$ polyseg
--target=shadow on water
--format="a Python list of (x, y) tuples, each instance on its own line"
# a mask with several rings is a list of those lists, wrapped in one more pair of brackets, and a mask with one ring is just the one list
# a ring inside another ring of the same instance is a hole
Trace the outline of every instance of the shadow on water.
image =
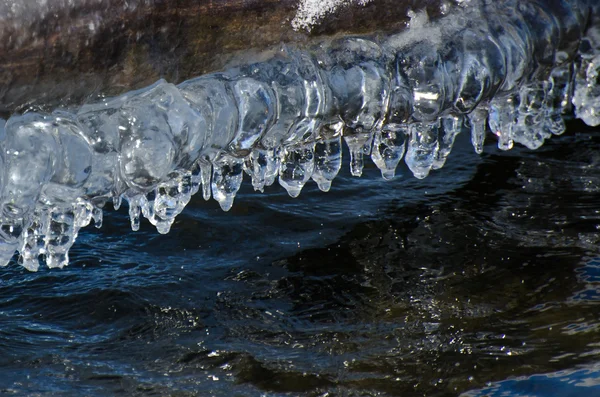
[[(273, 188), (263, 197), (243, 190), (230, 214), (221, 213), (216, 204), (194, 199), (167, 236), (159, 236), (146, 225), (139, 233), (128, 232), (124, 212), (107, 214), (103, 229), (83, 231), (73, 251), (69, 269), (30, 273), (12, 264), (0, 273), (0, 395), (47, 395), (206, 396), (210, 395), (405, 396), (506, 396), (591, 395), (600, 391), (600, 321), (598, 316), (600, 293), (600, 132), (591, 130), (554, 139), (535, 153), (520, 148), (504, 154), (489, 146), (484, 157), (471, 156), (465, 146), (452, 154), (447, 168), (423, 181), (403, 177), (387, 185), (369, 168), (366, 178), (356, 181), (343, 174), (331, 193), (323, 195), (310, 186), (297, 201), (287, 198), (281, 189)], [(581, 131), (583, 127), (573, 123), (571, 130)]]

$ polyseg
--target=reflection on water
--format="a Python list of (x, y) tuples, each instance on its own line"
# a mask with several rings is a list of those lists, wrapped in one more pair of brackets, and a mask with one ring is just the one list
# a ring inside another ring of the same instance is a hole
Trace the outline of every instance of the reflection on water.
[(73, 251), (69, 269), (31, 273), (13, 264), (0, 273), (0, 395), (187, 395), (430, 396), (515, 396), (592, 395), (599, 392), (600, 318), (597, 311), (600, 294), (600, 130), (557, 138), (535, 153), (522, 149), (500, 154), (490, 145), (482, 158), (471, 154), (467, 142), (452, 153), (447, 168), (423, 181), (406, 178), (384, 183), (372, 167), (364, 179), (339, 178), (328, 195), (309, 188), (299, 199), (290, 199), (282, 189), (275, 187), (262, 196), (245, 190), (229, 214), (196, 197), (167, 236), (159, 236), (146, 224), (139, 233), (128, 232), (126, 210), (108, 216), (101, 230), (85, 230)]

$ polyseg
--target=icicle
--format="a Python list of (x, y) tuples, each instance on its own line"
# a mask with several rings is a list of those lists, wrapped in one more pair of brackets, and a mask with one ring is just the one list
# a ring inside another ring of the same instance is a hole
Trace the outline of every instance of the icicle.
[(45, 237), (46, 265), (50, 268), (61, 268), (67, 265), (69, 261), (68, 252), (76, 239), (79, 228), (76, 224), (75, 214), (72, 211), (69, 210), (65, 211), (51, 212), (49, 223)]
[(461, 132), (464, 121), (464, 116), (460, 115), (445, 116), (441, 118), (441, 124), (439, 142), (439, 146), (431, 169), (439, 169), (443, 167), (452, 149), (456, 136)]
[(482, 153), (485, 139), (486, 129), (486, 124), (488, 113), (486, 110), (478, 108), (468, 115), (471, 129), (471, 141), (475, 151), (478, 155)]
[(198, 161), (196, 161), (192, 166), (189, 172), (190, 172), (190, 191), (191, 195), (195, 195), (200, 189), (202, 183), (201, 176), (201, 170), (200, 165)]
[(279, 182), (281, 186), (285, 188), (288, 193), (291, 197), (297, 197), (305, 184), (312, 176), (314, 169), (314, 144), (308, 144), (292, 147), (283, 148), (279, 174)]
[(147, 200), (145, 196), (141, 195), (137, 195), (135, 196), (126, 198), (128, 202), (129, 206), (129, 212), (131, 227), (133, 231), (138, 231), (140, 227), (140, 217), (141, 211), (143, 206), (147, 205)]
[(243, 166), (245, 171), (251, 178), (252, 184), (255, 191), (264, 192), (265, 182), (265, 177), (267, 170), (267, 154), (265, 150), (259, 149), (254, 149), (248, 156), (245, 160)]
[(491, 103), (489, 109), (488, 123), (491, 130), (498, 138), (498, 148), (505, 151), (512, 149), (514, 144), (513, 135), (513, 130), (516, 123), (516, 107), (519, 103), (518, 96), (514, 95), (507, 95), (506, 97), (494, 98)]
[(212, 190), (212, 194), (214, 198), (219, 204), (224, 211), (228, 211), (232, 207), (235, 196), (241, 185), (243, 177), (243, 159), (241, 159), (224, 154), (220, 154), (213, 162)]
[(265, 151), (266, 168), (265, 171), (265, 186), (272, 186), (279, 173), (280, 163), (280, 155), (281, 149), (278, 147), (270, 150)]
[(375, 132), (373, 147), (371, 157), (376, 166), (380, 169), (382, 176), (385, 180), (390, 180), (394, 178), (397, 166), (404, 155), (406, 143), (406, 138), (408, 135), (408, 129), (406, 125), (394, 124), (389, 124)]
[(19, 264), (28, 270), (33, 271), (38, 271), (40, 263), (39, 256), (46, 253), (45, 246), (45, 235), (48, 227), (49, 215), (47, 211), (44, 211), (40, 213), (36, 213), (36, 218), (28, 228), (23, 232), (22, 243), (20, 250)]
[(346, 128), (344, 130), (343, 137), (349, 149), (350, 155), (350, 170), (352, 175), (356, 177), (361, 177), (364, 165), (364, 160), (363, 155), (370, 155), (371, 151), (373, 135), (371, 132), (364, 132), (361, 130), (353, 130)]
[(409, 138), (408, 147), (405, 158), (405, 162), (416, 178), (421, 179), (425, 178), (429, 173), (431, 169), (439, 146), (438, 141), (438, 135), (439, 121), (434, 123), (415, 122), (409, 126), (410, 140)]
[(202, 182), (202, 187), (203, 197), (206, 202), (211, 198), (211, 184), (212, 164), (204, 160), (200, 160), (199, 162), (201, 182)]
[(565, 123), (561, 115), (571, 109), (572, 83), (574, 67), (572, 61), (564, 65), (558, 66), (551, 71), (547, 86), (546, 99), (544, 104), (546, 115), (545, 119), (546, 127), (553, 135), (560, 135), (564, 133), (566, 129)]
[(92, 214), (92, 217), (94, 221), (96, 229), (100, 229), (102, 227), (103, 221), (103, 210), (97, 207), (94, 207)]
[(600, 125), (600, 85), (598, 82), (600, 79), (600, 54), (590, 59), (583, 59), (581, 65), (581, 69), (577, 76), (573, 100), (573, 104), (577, 107), (575, 113), (577, 117), (581, 119), (587, 124), (591, 126), (596, 126)]
[(531, 83), (520, 88), (520, 104), (517, 111), (517, 122), (513, 129), (513, 140), (531, 149), (536, 149), (543, 145), (545, 139), (551, 136), (550, 132), (546, 131), (544, 117), (545, 113), (544, 104), (546, 91), (542, 83)]
[(154, 197), (152, 204), (152, 210), (147, 216), (149, 221), (156, 227), (158, 232), (162, 234), (168, 233), (177, 215), (181, 213), (191, 198), (192, 193), (191, 172), (176, 171), (166, 182), (159, 184), (155, 190)]
[(113, 205), (114, 209), (118, 211), (120, 209), (122, 202), (122, 196), (120, 195), (116, 195), (112, 197)]

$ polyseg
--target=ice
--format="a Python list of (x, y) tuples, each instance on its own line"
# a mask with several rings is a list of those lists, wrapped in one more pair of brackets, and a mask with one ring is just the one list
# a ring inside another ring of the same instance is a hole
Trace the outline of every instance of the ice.
[(433, 165), (439, 146), (438, 136), (439, 132), (439, 121), (433, 122), (418, 122), (412, 123), (409, 127), (409, 137), (408, 146), (405, 158), (405, 162), (416, 178), (421, 179), (427, 177)]
[(404, 155), (406, 144), (406, 138), (408, 134), (406, 125), (402, 125), (390, 124), (375, 132), (372, 152), (371, 157), (376, 166), (380, 169), (383, 179), (390, 180), (394, 178), (397, 166)]
[(575, 114), (587, 124), (592, 126), (596, 126), (600, 125), (600, 86), (599, 82), (600, 76), (600, 54), (590, 59), (583, 60), (581, 64), (581, 69), (577, 76), (576, 85), (573, 102), (576, 108)]
[(343, 134), (344, 139), (350, 150), (350, 168), (352, 176), (361, 176), (364, 165), (363, 155), (370, 155), (374, 129), (379, 127), (385, 116), (389, 99), (390, 81), (389, 60), (383, 49), (373, 41), (357, 38), (346, 38), (334, 42), (325, 54), (321, 54), (320, 59), (324, 69), (324, 78), (332, 92), (333, 109), (338, 112), (345, 127)]
[(454, 144), (456, 137), (462, 130), (464, 122), (464, 116), (460, 115), (450, 115), (441, 118), (441, 125), (439, 137), (439, 147), (437, 151), (432, 166), (432, 170), (441, 169), (445, 164)]
[(243, 177), (243, 160), (226, 154), (221, 154), (213, 161), (212, 190), (212, 195), (224, 211), (228, 211), (232, 207), (234, 198), (241, 185)]
[(169, 177), (167, 181), (159, 184), (154, 191), (154, 199), (148, 202), (147, 211), (144, 215), (157, 229), (159, 233), (164, 234), (168, 233), (177, 215), (181, 213), (190, 200), (192, 195), (192, 174), (188, 171), (176, 171)]
[(491, 130), (498, 138), (498, 148), (505, 151), (512, 149), (514, 145), (513, 132), (517, 119), (516, 112), (516, 107), (518, 106), (519, 100), (518, 95), (510, 94), (495, 97), (492, 101), (489, 108), (488, 123)]
[(457, 79), (456, 83), (455, 96), (453, 100), (454, 107), (458, 113), (469, 113), (485, 98), (491, 97), (499, 88), (506, 76), (506, 70), (505, 59), (499, 46), (491, 35), (482, 28), (468, 28), (457, 33), (455, 40), (450, 42), (446, 58), (451, 60), (446, 62), (446, 69), (449, 75)]
[(488, 117), (488, 112), (484, 109), (477, 109), (468, 115), (469, 122), (471, 130), (471, 141), (474, 148), (475, 152), (479, 154), (483, 153), (483, 148), (485, 139), (486, 129), (486, 121)]
[(235, 152), (250, 151), (253, 147), (273, 121), (274, 117), (274, 95), (266, 84), (251, 78), (242, 78), (232, 84), (239, 109), (239, 130), (236, 136), (230, 144), (231, 150)]
[(140, 227), (140, 216), (142, 211), (142, 207), (148, 206), (147, 200), (145, 196), (140, 194), (141, 195), (136, 195), (132, 197), (126, 197), (129, 205), (129, 213), (131, 228), (134, 231), (138, 231)]
[(252, 184), (255, 191), (264, 192), (264, 188), (266, 183), (265, 179), (267, 170), (267, 154), (265, 150), (255, 149), (250, 154), (245, 160), (243, 166), (244, 170), (251, 178)]
[(312, 179), (316, 182), (320, 190), (326, 192), (330, 190), (332, 182), (339, 172), (342, 164), (342, 138), (343, 122), (339, 121), (327, 125), (323, 125), (319, 132), (314, 151), (315, 163)]
[(4, 155), (4, 176), (3, 180), (4, 184), (1, 198), (2, 216), (10, 212), (10, 217), (26, 217), (34, 210), (41, 191), (41, 187), (48, 183), (52, 177), (57, 167), (56, 153), (62, 148), (57, 141), (57, 137), (53, 134), (52, 119), (39, 114), (30, 113), (23, 116), (10, 118), (5, 127), (5, 139), (3, 143)]
[(198, 164), (200, 168), (200, 176), (201, 180), (203, 197), (206, 202), (211, 198), (211, 185), (212, 167), (211, 163), (204, 159), (200, 159)]
[(535, 150), (552, 136), (565, 132), (564, 117), (574, 114), (590, 125), (600, 125), (600, 5), (588, 0), (462, 1), (460, 9), (432, 22), (425, 13), (410, 13), (409, 29), (397, 34), (329, 38), (313, 44), (280, 46), (252, 64), (243, 62), (223, 72), (204, 75), (175, 85), (161, 80), (148, 87), (112, 98), (104, 98), (76, 109), (57, 109), (50, 113), (26, 112), (0, 121), (0, 265), (6, 265), (18, 250), (20, 265), (35, 272), (44, 261), (50, 268), (68, 265), (68, 253), (81, 228), (94, 221), (98, 228), (102, 222), (102, 209), (110, 199), (117, 210), (125, 198), (133, 230), (139, 230), (143, 216), (161, 233), (168, 232), (193, 195), (201, 190), (204, 199), (214, 198), (225, 211), (229, 210), (247, 172), (255, 190), (262, 191), (279, 179), (279, 184), (294, 198), (312, 178), (322, 191), (329, 191), (342, 165), (342, 141), (348, 146), (351, 175), (360, 176), (367, 160), (378, 166), (384, 179), (392, 179), (402, 158), (416, 178), (423, 178), (445, 166), (457, 135), (468, 126), (476, 153), (483, 152), (487, 128), (496, 136), (499, 149), (508, 151), (517, 143)]
[(398, 73), (404, 73), (412, 84), (413, 96), (413, 117), (418, 121), (430, 122), (436, 120), (443, 111), (446, 103), (447, 85), (449, 79), (437, 47), (428, 41), (423, 41), (406, 48), (399, 56), (397, 64)]
[(285, 188), (288, 193), (291, 197), (297, 197), (305, 184), (311, 177), (313, 173), (315, 165), (314, 159), (315, 153), (314, 143), (310, 144), (302, 145), (291, 147), (285, 147), (282, 151), (279, 173), (279, 182), (281, 186)]
[(543, 145), (545, 139), (551, 136), (551, 132), (546, 129), (546, 125), (545, 112), (543, 106), (545, 99), (545, 90), (543, 84), (539, 83), (531, 83), (523, 86), (519, 93), (520, 97), (516, 124), (513, 129), (513, 140), (531, 149), (536, 149)]

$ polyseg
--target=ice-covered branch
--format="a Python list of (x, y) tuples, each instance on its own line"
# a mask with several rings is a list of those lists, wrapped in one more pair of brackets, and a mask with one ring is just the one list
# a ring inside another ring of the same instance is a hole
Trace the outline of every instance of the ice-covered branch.
[(515, 142), (537, 149), (550, 136), (564, 132), (563, 114), (571, 112), (571, 102), (576, 106), (575, 114), (591, 125), (600, 125), (600, 25), (596, 20), (600, 6), (589, 1), (524, 1), (509, 0), (496, 2), (467, 2), (463, 9), (430, 24), (425, 14), (413, 14), (409, 30), (387, 37), (343, 37), (309, 48), (286, 48), (267, 61), (240, 66), (220, 73), (206, 75), (174, 85), (162, 80), (149, 87), (71, 110), (58, 110), (51, 114), (28, 113), (12, 116), (1, 129), (0, 264), (7, 264), (15, 251), (20, 251), (20, 264), (35, 271), (42, 255), (50, 268), (68, 265), (68, 252), (80, 228), (92, 222), (101, 223), (103, 205), (111, 199), (117, 208), (123, 198), (128, 202), (132, 228), (136, 231), (142, 214), (162, 233), (168, 232), (175, 218), (201, 187), (205, 200), (214, 197), (225, 211), (229, 209), (246, 173), (257, 191), (277, 180), (295, 198), (311, 177), (323, 191), (328, 191), (341, 166), (342, 140), (349, 148), (351, 174), (361, 176), (365, 156), (369, 155), (386, 179), (392, 178), (402, 157), (417, 179), (444, 165), (457, 134), (468, 127), (475, 151), (482, 152), (487, 129), (497, 136), (500, 149), (509, 150)]

